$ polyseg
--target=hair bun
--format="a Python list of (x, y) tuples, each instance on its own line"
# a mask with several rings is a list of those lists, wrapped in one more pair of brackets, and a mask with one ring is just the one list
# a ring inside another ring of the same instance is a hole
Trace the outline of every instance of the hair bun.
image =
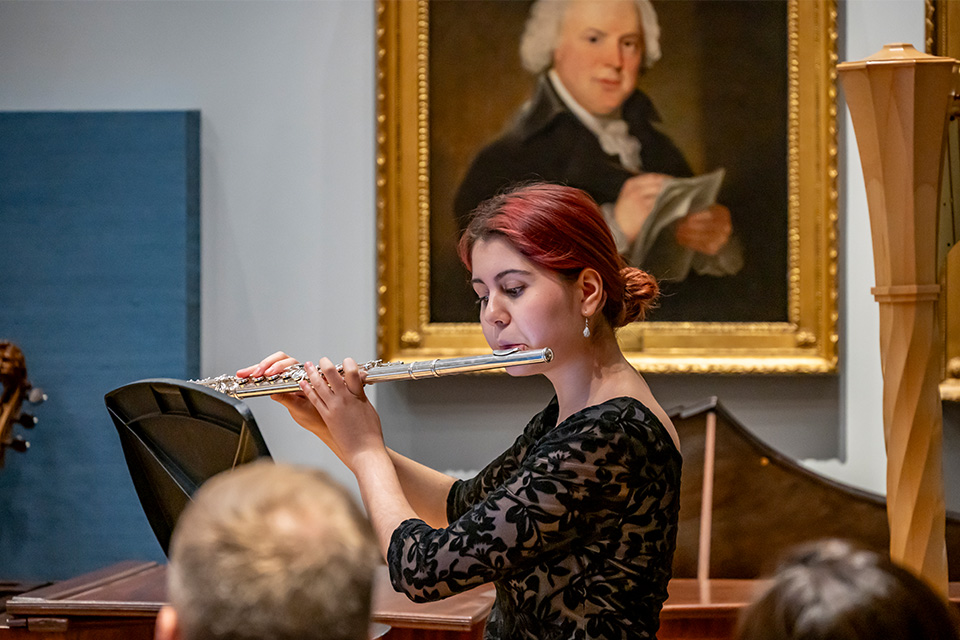
[(622, 319), (618, 326), (622, 326), (643, 319), (648, 311), (655, 308), (657, 299), (659, 295), (659, 287), (655, 279), (648, 273), (638, 268), (628, 266), (620, 269), (624, 282), (623, 311)]

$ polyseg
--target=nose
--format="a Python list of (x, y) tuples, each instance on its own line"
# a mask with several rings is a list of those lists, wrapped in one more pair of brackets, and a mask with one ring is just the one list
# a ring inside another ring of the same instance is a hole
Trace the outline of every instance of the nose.
[(622, 69), (624, 62), (624, 53), (622, 45), (618, 42), (608, 42), (604, 49), (604, 62), (609, 66), (618, 70)]
[(509, 314), (500, 295), (490, 294), (484, 307), (482, 313), (482, 319), (489, 324), (494, 325), (503, 325), (509, 323)]

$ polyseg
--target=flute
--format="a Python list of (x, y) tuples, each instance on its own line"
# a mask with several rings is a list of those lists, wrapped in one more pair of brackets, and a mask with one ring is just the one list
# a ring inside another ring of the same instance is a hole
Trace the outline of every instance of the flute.
[[(366, 383), (371, 383), (401, 380), (415, 380), (461, 374), (514, 366), (550, 362), (554, 353), (548, 348), (528, 351), (514, 348), (507, 350), (497, 350), (490, 354), (411, 362), (384, 362), (377, 360), (358, 365), (359, 369), (367, 372)], [(300, 391), (300, 381), (307, 377), (303, 364), (295, 364), (272, 376), (249, 378), (225, 375), (189, 381), (237, 398), (261, 396)], [(342, 364), (336, 367), (342, 373)]]

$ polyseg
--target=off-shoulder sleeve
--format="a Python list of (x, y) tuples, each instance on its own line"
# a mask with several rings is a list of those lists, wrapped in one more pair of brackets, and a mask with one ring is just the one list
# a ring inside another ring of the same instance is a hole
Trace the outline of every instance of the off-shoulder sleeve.
[[(420, 520), (406, 520), (392, 534), (387, 560), (394, 588), (417, 602), (439, 599), (509, 575), (513, 571), (548, 562), (554, 553), (563, 553), (574, 543), (582, 544), (618, 518), (635, 487), (629, 479), (637, 457), (633, 441), (620, 429), (595, 423), (556, 430), (538, 442), (509, 477), (496, 488), (483, 491), (484, 496), (443, 529), (433, 529)], [(457, 493), (480, 493), (467, 482)], [(465, 504), (467, 499), (456, 498), (457, 506)]]

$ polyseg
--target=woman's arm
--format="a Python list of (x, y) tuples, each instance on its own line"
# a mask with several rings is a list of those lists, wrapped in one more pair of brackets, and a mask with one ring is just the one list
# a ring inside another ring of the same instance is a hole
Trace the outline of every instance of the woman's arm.
[(353, 359), (344, 360), (342, 377), (330, 360), (323, 357), (318, 368), (308, 361), (305, 366), (308, 377), (300, 383), (305, 398), (314, 406), (340, 458), (354, 474), (358, 482), (364, 504), (385, 556), (394, 530), (405, 520), (418, 519), (444, 525), (446, 496), (454, 480), (387, 449), (383, 441), (379, 415), (364, 394), (362, 377)]
[[(455, 479), (391, 450), (387, 450), (403, 494), (418, 516), (432, 527), (443, 527), (447, 525), (446, 508), (447, 497)], [(317, 409), (304, 393), (285, 393), (270, 396), (288, 410), (295, 422), (321, 439), (341, 461), (349, 467), (337, 443)], [(276, 352), (255, 365), (237, 371), (238, 377), (254, 377), (275, 375), (292, 365), (300, 364), (297, 360), (282, 352)]]
[(386, 448), (374, 449), (359, 452), (352, 456), (350, 467), (358, 482), (362, 500), (378, 540), (383, 557), (386, 558), (393, 532), (406, 520), (418, 518), (417, 514), (408, 500), (401, 486), (398, 475)]
[[(523, 567), (529, 567), (590, 539), (603, 527), (616, 526), (622, 515), (626, 494), (619, 492), (612, 496), (603, 495), (627, 470), (613, 452), (628, 451), (627, 447), (618, 447), (607, 439), (587, 433), (540, 444), (532, 450), (505, 482), (488, 492), (457, 519), (442, 529), (433, 529), (416, 521), (401, 521), (400, 529), (393, 533), (387, 556), (393, 586), (416, 602), (436, 600), (509, 575)], [(598, 464), (604, 468), (603, 482), (597, 476)]]
[(403, 492), (419, 517), (432, 527), (441, 528), (448, 525), (446, 505), (450, 490), (455, 481), (454, 478), (404, 456), (388, 448), (387, 450)]

